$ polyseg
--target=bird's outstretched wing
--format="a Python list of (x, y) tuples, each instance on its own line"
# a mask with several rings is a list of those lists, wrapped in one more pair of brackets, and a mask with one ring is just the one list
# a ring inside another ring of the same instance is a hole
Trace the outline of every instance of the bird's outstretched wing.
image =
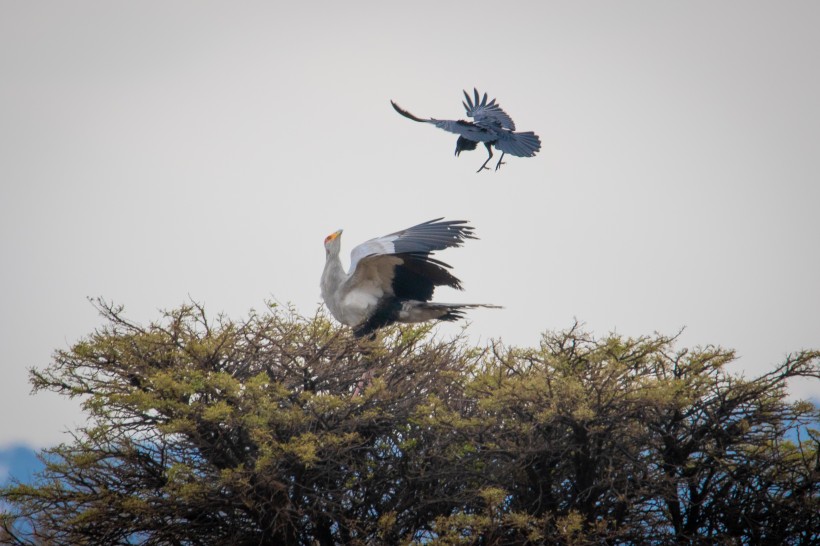
[(466, 137), (467, 140), (479, 141), (488, 140), (486, 136), (489, 133), (487, 129), (476, 124), (470, 121), (460, 120), (440, 120), (433, 118), (420, 118), (407, 111), (391, 100), (391, 104), (396, 111), (403, 116), (416, 122), (429, 123), (434, 124), (437, 128)]
[(475, 239), (473, 228), (464, 221), (443, 221), (443, 218), (439, 218), (387, 235), (369, 240), (355, 247), (351, 252), (351, 261), (349, 274), (355, 274), (359, 262), (366, 257), (376, 255), (412, 254), (425, 257), (432, 252), (451, 247), (461, 246), (466, 239)]
[(432, 119), (426, 119), (420, 118), (414, 115), (408, 111), (402, 108), (396, 103), (391, 99), (391, 104), (396, 111), (403, 116), (414, 121), (419, 122), (426, 123), (424, 122), (433, 123), (436, 121)]
[(508, 114), (497, 104), (495, 99), (489, 102), (487, 92), (481, 98), (476, 88), (474, 88), (474, 99), (472, 99), (466, 91), (463, 91), (466, 101), (462, 101), (468, 116), (474, 118), (476, 124), (482, 127), (493, 129), (497, 129), (499, 125), (503, 128), (511, 131), (515, 131), (515, 124)]

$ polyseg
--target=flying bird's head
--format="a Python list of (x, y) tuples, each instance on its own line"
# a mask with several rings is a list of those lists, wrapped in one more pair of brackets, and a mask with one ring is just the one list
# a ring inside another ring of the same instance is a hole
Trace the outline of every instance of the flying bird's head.
[(343, 230), (341, 229), (327, 236), (324, 241), (324, 245), (327, 253), (329, 254), (333, 253), (338, 254), (340, 247), (341, 235)]
[(466, 150), (468, 151), (476, 149), (478, 143), (467, 139), (460, 135), (456, 143), (455, 156), (459, 156), (461, 152)]

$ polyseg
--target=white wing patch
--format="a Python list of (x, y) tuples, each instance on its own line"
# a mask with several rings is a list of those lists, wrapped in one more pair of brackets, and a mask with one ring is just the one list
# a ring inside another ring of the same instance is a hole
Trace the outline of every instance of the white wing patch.
[(351, 261), (349, 269), (349, 275), (355, 274), (360, 261), (369, 256), (390, 254), (394, 254), (394, 247), (392, 242), (399, 237), (396, 235), (389, 235), (369, 240), (357, 246), (351, 251)]

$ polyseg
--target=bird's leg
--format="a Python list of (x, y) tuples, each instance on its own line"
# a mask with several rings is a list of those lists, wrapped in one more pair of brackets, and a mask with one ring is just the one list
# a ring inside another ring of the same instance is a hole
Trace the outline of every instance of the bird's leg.
[(360, 377), (354, 390), (352, 396), (355, 397), (360, 396), (366, 387), (369, 383), (373, 376), (372, 370), (365, 370)]
[(502, 155), (497, 164), (495, 168), (496, 172), (499, 169), (502, 164), (506, 164), (503, 162), (503, 158), (505, 154), (505, 152), (502, 152)]
[(487, 142), (485, 142), (485, 147), (486, 147), (489, 154), (488, 158), (487, 159), (483, 164), (478, 171), (475, 172), (479, 173), (483, 170), (489, 170), (489, 168), (485, 166), (487, 165), (487, 164), (493, 156), (493, 153), (491, 148), (491, 144)]
[[(367, 343), (363, 343), (360, 349), (361, 354), (363, 358), (364, 370), (359, 376), (352, 394), (353, 397), (361, 396), (373, 377), (373, 372), (371, 368), (372, 364), (373, 364), (372, 359), (373, 352), (372, 347)], [(368, 337), (369, 341), (376, 341), (376, 332), (374, 332)]]

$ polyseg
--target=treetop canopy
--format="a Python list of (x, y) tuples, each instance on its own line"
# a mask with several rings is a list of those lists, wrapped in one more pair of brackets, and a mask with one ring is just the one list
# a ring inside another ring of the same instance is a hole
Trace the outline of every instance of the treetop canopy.
[(497, 341), (474, 347), (462, 335), (448, 340), (431, 336), (431, 326), (389, 328), (375, 340), (357, 339), (320, 312), (309, 319), (278, 305), (236, 321), (223, 316), (209, 317), (202, 306), (192, 303), (170, 311), (146, 327), (130, 322), (118, 306), (97, 302), (106, 324), (67, 350), (57, 351), (50, 366), (30, 372), (35, 389), (81, 397), (89, 425), (74, 431), (70, 441), (42, 452), (46, 467), (37, 481), (0, 490), (5, 509), (0, 539), (11, 544), (302, 544), (480, 544), (484, 545), (728, 543), (812, 544), (820, 537), (820, 441), (818, 408), (810, 402), (788, 402), (785, 391), (789, 377), (820, 377), (820, 352), (796, 352), (761, 377), (746, 379), (725, 371), (735, 353), (717, 346), (678, 350), (674, 336), (624, 337), (613, 333), (599, 339), (576, 324), (564, 331), (545, 333), (538, 347), (511, 347)]

